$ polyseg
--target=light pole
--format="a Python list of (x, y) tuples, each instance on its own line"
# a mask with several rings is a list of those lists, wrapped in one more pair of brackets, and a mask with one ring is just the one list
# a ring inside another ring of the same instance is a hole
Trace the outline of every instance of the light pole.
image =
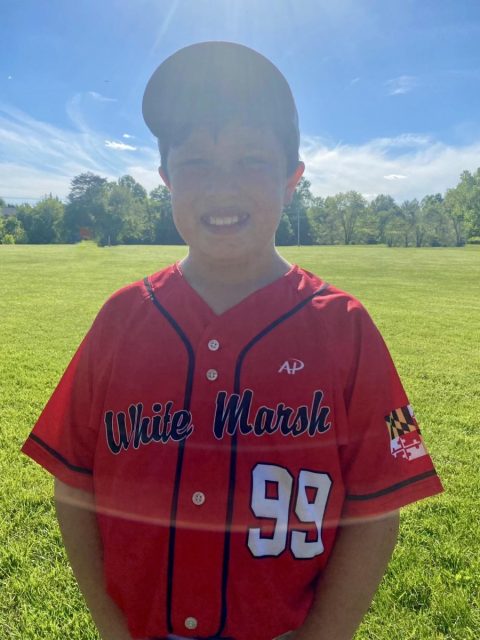
[(297, 208), (297, 246), (300, 246), (300, 211), (298, 207)]

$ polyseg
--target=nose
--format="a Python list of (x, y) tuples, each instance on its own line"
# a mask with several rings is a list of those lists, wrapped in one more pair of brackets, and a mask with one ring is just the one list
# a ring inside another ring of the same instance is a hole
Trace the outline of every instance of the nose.
[(205, 195), (215, 194), (215, 199), (220, 199), (223, 197), (229, 197), (234, 196), (240, 192), (240, 181), (238, 173), (232, 166), (217, 164), (209, 175), (205, 185)]

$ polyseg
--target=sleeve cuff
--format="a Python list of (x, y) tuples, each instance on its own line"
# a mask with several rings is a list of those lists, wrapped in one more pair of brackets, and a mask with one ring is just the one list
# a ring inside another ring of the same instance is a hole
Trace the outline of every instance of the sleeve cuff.
[(342, 518), (354, 518), (363, 516), (378, 515), (396, 510), (411, 503), (440, 493), (444, 490), (440, 480), (435, 471), (431, 470), (404, 480), (374, 492), (361, 494), (349, 493), (345, 496)]
[(47, 471), (64, 483), (76, 488), (93, 493), (93, 470), (72, 463), (59, 452), (51, 447), (39, 437), (31, 433), (29, 437), (21, 448), (21, 452), (29, 457), (40, 465)]

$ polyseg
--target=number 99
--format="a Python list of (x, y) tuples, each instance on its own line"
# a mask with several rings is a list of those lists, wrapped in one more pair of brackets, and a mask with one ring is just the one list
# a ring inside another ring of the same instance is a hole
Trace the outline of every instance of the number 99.
[[(248, 548), (255, 557), (275, 557), (280, 555), (286, 550), (288, 538), (290, 511), (294, 478), (286, 468), (269, 464), (257, 464), (252, 471), (251, 509), (256, 517), (275, 520), (273, 536), (263, 535), (260, 527), (250, 528), (248, 534)], [(316, 530), (316, 539), (307, 541), (307, 531), (292, 529), (290, 543), (290, 549), (295, 558), (312, 558), (323, 553), (322, 527), (325, 510), (332, 482), (328, 474), (306, 470), (300, 470), (297, 483), (297, 493), (294, 512), (300, 522), (314, 525)], [(276, 488), (276, 496), (267, 496), (267, 483), (272, 483)], [(306, 492), (309, 487), (314, 495), (313, 501)]]

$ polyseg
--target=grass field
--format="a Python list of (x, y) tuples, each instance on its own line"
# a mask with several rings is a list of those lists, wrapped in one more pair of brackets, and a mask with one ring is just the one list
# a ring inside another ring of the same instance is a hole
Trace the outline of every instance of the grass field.
[[(445, 493), (403, 509), (400, 540), (374, 602), (355, 639), (360, 640), (478, 640), (480, 636), (480, 528), (479, 523), (480, 471), (480, 248), (450, 249), (388, 249), (384, 247), (289, 247), (280, 250), (285, 257), (360, 298), (383, 333), (415, 410), (429, 449), (445, 487)], [(54, 513), (51, 477), (18, 451), (102, 303), (115, 289), (156, 271), (185, 254), (185, 247), (120, 247), (100, 249), (89, 243), (75, 246), (0, 246), (0, 471), (1, 475), (0, 574), (0, 638), (12, 640), (92, 640), (98, 637), (68, 567)]]

